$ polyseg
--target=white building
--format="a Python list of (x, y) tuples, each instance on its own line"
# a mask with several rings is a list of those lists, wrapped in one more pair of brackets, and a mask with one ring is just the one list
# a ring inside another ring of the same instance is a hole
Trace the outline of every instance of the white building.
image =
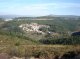
[(49, 28), (49, 26), (45, 25), (40, 25), (36, 23), (32, 23), (30, 24), (21, 24), (19, 27), (23, 29), (25, 31), (29, 31), (27, 32), (31, 31), (30, 32), (32, 31), (40, 33), (44, 33), (38, 29), (42, 28), (40, 27), (44, 27)]

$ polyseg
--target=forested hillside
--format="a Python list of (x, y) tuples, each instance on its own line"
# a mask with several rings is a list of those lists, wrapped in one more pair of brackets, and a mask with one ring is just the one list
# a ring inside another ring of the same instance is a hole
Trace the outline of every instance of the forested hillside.
[[(80, 31), (80, 18), (76, 16), (75, 17), (71, 17), (67, 16), (65, 17), (55, 16), (57, 17), (49, 16), (42, 16), (44, 17), (40, 16), (42, 17), (23, 17), (13, 18), (15, 19), (8, 21), (4, 21), (1, 17), (0, 22), (0, 35), (3, 36), (1, 35), (6, 35), (8, 37), (12, 37), (16, 38), (17, 36), (18, 39), (22, 39), (23, 41), (27, 40), (33, 42), (33, 43), (30, 43), (33, 44), (34, 43), (39, 44), (74, 44), (72, 42), (71, 33), (75, 32), (76, 31)], [(40, 30), (45, 32), (45, 34), (44, 35), (36, 33), (29, 32), (27, 33), (20, 28), (19, 26), (22, 24), (30, 24), (31, 23), (35, 23), (43, 25), (47, 25), (51, 27), (47, 29), (48, 28), (41, 28)], [(77, 41), (79, 45), (79, 41), (80, 39), (78, 39), (78, 41), (76, 39), (76, 37), (73, 41), (75, 41), (74, 45), (75, 43), (76, 45)], [(50, 34), (47, 32), (52, 32)], [(8, 38), (9, 40), (11, 39), (9, 38)], [(43, 20), (40, 20), (41, 19)], [(47, 42), (48, 40), (48, 43)]]
[[(22, 24), (22, 23), (31, 23), (31, 22), (34, 22), (34, 23), (39, 23), (39, 24), (46, 24), (46, 25), (50, 25), (51, 26), (51, 29), (50, 30), (52, 30), (52, 31), (60, 31), (61, 32), (61, 31), (76, 31), (79, 30), (79, 26), (80, 26), (80, 17), (77, 16), (72, 16), (70, 17), (70, 16), (41, 16), (41, 17), (18, 17), (18, 18), (14, 18), (14, 21), (17, 23), (18, 22), (18, 24)], [(19, 22), (18, 21), (19, 21)]]
[[(61, 16), (56, 16), (56, 17), (49, 16), (47, 17), (47, 16), (43, 16), (43, 17), (41, 16), (41, 17), (18, 17), (18, 18), (13, 18), (13, 20), (6, 21), (4, 19), (0, 18), (0, 58), (5, 57), (5, 54), (6, 56), (8, 55), (8, 56), (10, 56), (10, 57), (8, 57), (8, 59), (10, 58), (11, 59), (17, 58), (18, 59), (18, 58), (21, 58), (24, 59), (24, 58), (29, 58), (30, 59), (30, 58), (34, 58), (35, 59), (35, 58), (38, 58), (38, 59), (46, 59), (47, 58), (47, 59), (56, 59), (57, 58), (57, 59), (65, 59), (66, 57), (68, 59), (72, 58), (72, 59), (77, 59), (77, 58), (80, 58), (80, 46), (79, 45), (80, 45), (80, 35), (76, 34), (76, 33), (80, 33), (80, 18), (79, 17), (70, 17), (68, 16), (68, 17), (61, 17)], [(29, 31), (28, 29), (34, 29), (35, 30), (37, 28), (37, 30), (36, 31)], [(35, 32), (39, 30), (39, 31), (42, 31), (44, 34), (41, 33)], [(38, 28), (39, 26), (42, 26), (42, 27)], [(45, 27), (48, 26), (48, 28)], [(28, 28), (25, 30), (25, 28)], [(28, 31), (26, 31), (27, 29)], [(1, 53), (3, 53), (1, 54)], [(24, 30), (23, 30), (24, 29)], [(7, 55), (6, 54), (7, 54)]]

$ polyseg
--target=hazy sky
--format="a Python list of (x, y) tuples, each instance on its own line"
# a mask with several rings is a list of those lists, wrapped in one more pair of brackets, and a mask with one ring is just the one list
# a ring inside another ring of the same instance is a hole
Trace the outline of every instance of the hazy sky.
[(32, 15), (34, 16), (47, 15), (51, 14), (56, 15), (80, 15), (80, 0), (0, 0), (0, 15), (8, 15), (6, 14), (10, 15), (8, 14), (15, 15)]

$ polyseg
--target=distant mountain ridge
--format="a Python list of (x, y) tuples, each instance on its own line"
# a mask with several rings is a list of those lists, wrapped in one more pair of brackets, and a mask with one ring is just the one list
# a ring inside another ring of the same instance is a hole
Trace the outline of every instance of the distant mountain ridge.
[(27, 19), (36, 20), (34, 19), (38, 20), (42, 20), (40, 19), (46, 20), (50, 20), (48, 19), (52, 20), (54, 18), (67, 18), (65, 19), (70, 18), (68, 19), (72, 18), (76, 19), (80, 18), (80, 16), (72, 15), (52, 15), (40, 16), (34, 16), (36, 17), (32, 16), (22, 15), (0, 15), (0, 18), (6, 19), (10, 19), (14, 18), (19, 19)]
[(21, 17), (23, 16), (14, 18), (14, 19), (18, 20), (16, 19), (21, 20), (55, 20), (59, 19), (68, 20), (79, 20), (80, 18), (80, 16), (70, 15), (45, 15), (47, 16), (42, 16), (30, 17), (25, 16)]
[(0, 15), (0, 19), (1, 18), (7, 19), (5, 18), (9, 19), (7, 18), (12, 18), (19, 17), (19, 15)]

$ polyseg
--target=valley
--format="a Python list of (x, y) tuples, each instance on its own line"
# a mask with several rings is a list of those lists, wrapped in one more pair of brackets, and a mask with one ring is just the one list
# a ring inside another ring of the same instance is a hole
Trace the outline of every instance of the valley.
[[(7, 54), (10, 58), (15, 59), (26, 59), (24, 58), (29, 59), (31, 58), (36, 59), (63, 59), (67, 58), (66, 56), (70, 56), (71, 59), (73, 54), (75, 57), (72, 59), (79, 59), (80, 57), (80, 35), (78, 34), (74, 34), (74, 33), (80, 32), (80, 18), (79, 16), (75, 17), (67, 16), (69, 17), (53, 16), (42, 16), (40, 17), (20, 17), (12, 18), (12, 20), (5, 21), (4, 18), (0, 18), (0, 57), (3, 57), (1, 56)], [(69, 59), (69, 57), (68, 58)]]

